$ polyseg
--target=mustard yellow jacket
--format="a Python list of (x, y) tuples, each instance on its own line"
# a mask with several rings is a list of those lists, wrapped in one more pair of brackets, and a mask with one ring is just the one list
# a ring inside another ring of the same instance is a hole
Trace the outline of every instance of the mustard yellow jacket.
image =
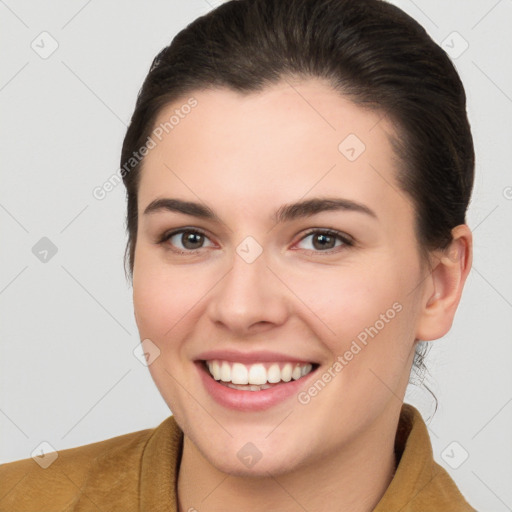
[[(136, 512), (177, 512), (176, 486), (182, 447), (183, 433), (171, 415), (157, 427), (58, 452), (58, 457), (45, 470), (31, 458), (0, 465), (0, 512)], [(466, 501), (446, 471), (434, 461), (427, 428), (419, 412), (409, 404), (403, 404), (395, 444), (399, 464), (390, 485), (373, 512), (463, 512), (476, 511)]]

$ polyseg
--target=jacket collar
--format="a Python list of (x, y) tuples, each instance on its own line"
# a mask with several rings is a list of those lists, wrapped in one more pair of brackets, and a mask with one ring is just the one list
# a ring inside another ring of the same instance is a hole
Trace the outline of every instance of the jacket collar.
[[(434, 461), (429, 435), (425, 424), (419, 412), (410, 404), (402, 404), (395, 442), (395, 449), (398, 465), (393, 479), (373, 512), (402, 512), (433, 511), (470, 512), (474, 510), (466, 501), (446, 471)], [(183, 433), (172, 415), (154, 430), (144, 449), (141, 464), (140, 487), (140, 510), (144, 512), (177, 512), (177, 480), (183, 445)]]
[(471, 512), (475, 510), (468, 504), (447, 472), (438, 464), (434, 460), (430, 439), (426, 425), (420, 413), (412, 405), (403, 403), (395, 440), (395, 452), (398, 463), (393, 479), (373, 512), (407, 512), (430, 511)]

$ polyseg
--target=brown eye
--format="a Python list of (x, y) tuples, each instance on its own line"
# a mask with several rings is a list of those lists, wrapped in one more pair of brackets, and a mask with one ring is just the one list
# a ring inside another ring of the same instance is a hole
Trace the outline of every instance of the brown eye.
[(315, 248), (320, 250), (325, 249), (329, 249), (334, 248), (336, 240), (334, 236), (318, 233), (313, 235), (312, 243)]
[(204, 241), (204, 236), (200, 233), (188, 231), (181, 234), (181, 242), (183, 246), (187, 249), (193, 250), (201, 247), (201, 246)]
[[(184, 230), (176, 231), (164, 236), (164, 238), (160, 241), (163, 243), (169, 244), (175, 248), (179, 252), (185, 252), (197, 250), (207, 246), (213, 246), (206, 235), (196, 230)], [(204, 244), (208, 241), (208, 245)]]
[(321, 230), (316, 230), (309, 233), (300, 240), (299, 244), (306, 244), (299, 248), (301, 248), (315, 252), (327, 252), (338, 247), (345, 246), (352, 246), (353, 242), (349, 237), (337, 232)]

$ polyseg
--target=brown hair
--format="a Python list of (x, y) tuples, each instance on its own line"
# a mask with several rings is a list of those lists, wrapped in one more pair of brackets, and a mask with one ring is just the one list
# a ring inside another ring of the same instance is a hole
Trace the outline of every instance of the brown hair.
[[(459, 76), (449, 57), (429, 36), (421, 25), (398, 8), (382, 0), (231, 0), (195, 20), (177, 34), (170, 44), (156, 56), (138, 95), (134, 112), (122, 146), (121, 167), (125, 168), (134, 151), (143, 146), (153, 130), (156, 117), (164, 106), (199, 89), (225, 87), (241, 93), (258, 92), (286, 77), (326, 79), (333, 88), (357, 104), (386, 114), (398, 126), (399, 137), (391, 140), (399, 162), (397, 176), (401, 189), (412, 198), (416, 210), (415, 226), (420, 252), (424, 257), (430, 250), (445, 248), (451, 241), (451, 228), (464, 223), (474, 181), (474, 147), (466, 110), (466, 96)], [(125, 256), (132, 277), (137, 233), (137, 193), (143, 159), (136, 162), (122, 177), (127, 190), (127, 224), (128, 240)], [(415, 362), (421, 368), (424, 354), (418, 349)]]

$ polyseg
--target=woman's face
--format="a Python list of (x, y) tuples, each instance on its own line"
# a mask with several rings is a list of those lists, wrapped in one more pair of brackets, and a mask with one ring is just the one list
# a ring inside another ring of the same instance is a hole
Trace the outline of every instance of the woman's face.
[[(136, 321), (149, 359), (152, 377), (183, 430), (205, 459), (222, 471), (238, 474), (274, 474), (307, 465), (360, 441), (398, 412), (408, 380), (426, 288), (415, 236), (413, 204), (396, 184), (396, 162), (388, 138), (393, 126), (378, 114), (361, 109), (318, 80), (276, 84), (263, 92), (244, 96), (227, 89), (197, 91), (161, 111), (155, 126), (168, 123), (158, 134), (144, 161), (138, 196), (138, 232), (134, 263), (133, 286)], [(203, 361), (218, 360), (221, 379), (289, 380), (291, 370), (300, 365), (292, 380), (254, 391), (229, 388), (210, 376)], [(192, 108), (181, 108), (192, 95), (198, 103)]]

